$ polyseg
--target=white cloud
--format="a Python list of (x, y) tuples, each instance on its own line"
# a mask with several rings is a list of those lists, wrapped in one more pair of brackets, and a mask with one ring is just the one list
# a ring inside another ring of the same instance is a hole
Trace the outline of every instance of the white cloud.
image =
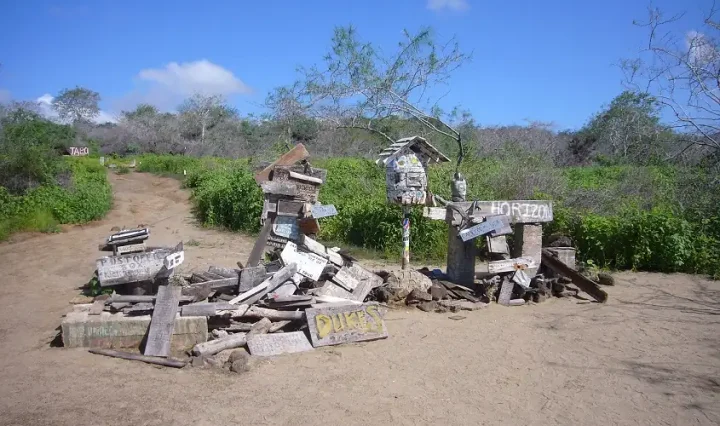
[[(54, 98), (52, 95), (46, 93), (36, 99), (36, 101), (40, 114), (49, 119), (55, 121), (60, 121), (57, 113), (52, 106), (52, 102)], [(115, 123), (118, 121), (116, 117), (106, 111), (100, 110), (99, 114), (92, 120), (96, 123), (101, 124), (107, 122), (111, 122)]]
[(0, 103), (4, 103), (9, 102), (12, 98), (12, 96), (9, 90), (0, 88)]
[(237, 78), (233, 73), (222, 67), (204, 59), (198, 61), (178, 64), (173, 62), (160, 69), (144, 69), (137, 75), (140, 79), (154, 83), (173, 91), (185, 95), (190, 95), (196, 93), (200, 93), (208, 95), (221, 95), (246, 94), (251, 92), (250, 88)]
[(469, 9), (470, 7), (468, 0), (427, 0), (427, 8), (431, 10), (438, 11), (445, 9), (456, 11), (464, 11)]
[(226, 97), (253, 93), (252, 89), (230, 71), (205, 59), (182, 63), (172, 62), (160, 68), (150, 68), (141, 70), (136, 77), (139, 83), (135, 90), (117, 101), (116, 110), (129, 110), (141, 103), (147, 103), (155, 106), (162, 110), (172, 111), (186, 98), (196, 93), (207, 95), (220, 95)]

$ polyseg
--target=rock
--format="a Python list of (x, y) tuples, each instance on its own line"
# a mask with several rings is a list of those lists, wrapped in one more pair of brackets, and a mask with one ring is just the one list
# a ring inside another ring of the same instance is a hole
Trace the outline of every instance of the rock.
[(451, 301), (438, 301), (439, 305), (449, 309), (453, 312), (457, 312), (461, 310), (467, 310), (472, 311), (484, 308), (488, 306), (488, 303), (478, 302), (472, 302), (464, 300), (453, 300)]
[(448, 297), (448, 293), (447, 289), (443, 286), (435, 284), (433, 284), (430, 289), (430, 293), (432, 300), (442, 300), (447, 298)]
[(384, 287), (380, 287), (374, 290), (376, 300), (379, 302), (383, 303), (387, 303), (393, 298), (393, 294), (388, 288)]
[(191, 366), (197, 368), (205, 367), (207, 365), (207, 361), (205, 357), (203, 356), (193, 356), (190, 362)]
[(572, 283), (572, 280), (569, 278), (564, 276), (560, 276), (558, 279), (558, 283), (563, 284), (568, 284)]
[(244, 350), (235, 350), (228, 361), (228, 362), (232, 361), (230, 364), (230, 371), (237, 373), (242, 373), (250, 371), (250, 355)]
[(607, 273), (601, 272), (599, 273), (598, 274), (598, 278), (597, 282), (602, 285), (606, 285), (611, 286), (615, 284), (615, 281), (613, 276)]
[(406, 303), (410, 304), (416, 302), (427, 302), (432, 301), (432, 296), (428, 293), (419, 289), (415, 289), (410, 292), (406, 298)]
[(550, 247), (573, 247), (572, 242), (572, 241), (569, 237), (560, 235), (550, 236), (549, 241), (550, 241), (548, 245)]
[(118, 226), (113, 226), (110, 231), (113, 232), (120, 232), (121, 230), (122, 229)]
[(428, 277), (417, 271), (405, 270), (407, 271), (400, 271), (392, 273), (388, 278), (387, 287), (391, 289), (405, 289), (408, 293), (415, 289), (418, 289), (422, 291), (427, 292), (432, 285), (432, 281)]
[(418, 309), (419, 309), (425, 312), (434, 312), (439, 306), (437, 301), (428, 301), (426, 302), (420, 303), (417, 305)]

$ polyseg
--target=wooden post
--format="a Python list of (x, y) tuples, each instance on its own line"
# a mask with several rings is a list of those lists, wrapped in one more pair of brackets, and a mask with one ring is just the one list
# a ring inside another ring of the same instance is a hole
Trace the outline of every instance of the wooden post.
[(404, 216), (403, 221), (403, 241), (402, 264), (403, 271), (409, 267), (410, 257), (410, 218), (411, 206), (403, 206), (403, 212)]
[(536, 275), (541, 262), (542, 244), (542, 225), (538, 224), (518, 224), (514, 226), (514, 236), (512, 256), (517, 257), (529, 258), (535, 261), (536, 266), (532, 268), (528, 268), (526, 272), (531, 279)]

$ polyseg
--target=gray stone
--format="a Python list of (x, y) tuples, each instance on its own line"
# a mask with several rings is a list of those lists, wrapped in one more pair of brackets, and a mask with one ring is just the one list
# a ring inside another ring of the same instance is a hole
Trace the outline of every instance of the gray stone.
[(391, 274), (388, 279), (387, 286), (391, 289), (406, 289), (408, 293), (415, 289), (418, 289), (422, 291), (427, 292), (432, 285), (431, 279), (419, 272), (411, 270), (404, 271), (399, 271)]
[(598, 279), (597, 282), (602, 285), (606, 285), (611, 286), (615, 284), (615, 281), (613, 276), (607, 273), (601, 272), (597, 274)]
[(432, 296), (428, 293), (419, 289), (415, 289), (410, 292), (406, 298), (406, 301), (408, 304), (416, 302), (428, 302), (432, 300)]
[[(105, 348), (109, 349), (122, 348), (139, 348), (142, 342), (147, 334), (151, 319), (150, 315), (126, 317), (121, 313), (115, 313), (103, 312), (99, 315), (88, 315), (88, 312), (69, 312), (61, 323), (63, 346), (70, 348), (84, 347), (91, 348)], [(177, 315), (175, 321), (171, 342), (171, 351), (184, 351), (190, 349), (196, 344), (206, 342), (208, 337), (207, 319), (203, 317), (181, 317)]]
[(241, 373), (246, 372), (250, 370), (250, 355), (243, 349), (233, 350), (226, 364), (227, 366), (229, 363), (229, 370), (237, 373)]
[(439, 306), (437, 301), (427, 301), (429, 302), (420, 303), (417, 305), (418, 309), (419, 309), (425, 312), (434, 312), (438, 307)]
[(444, 286), (433, 284), (430, 289), (431, 298), (436, 301), (446, 299), (448, 296), (448, 292), (446, 288)]

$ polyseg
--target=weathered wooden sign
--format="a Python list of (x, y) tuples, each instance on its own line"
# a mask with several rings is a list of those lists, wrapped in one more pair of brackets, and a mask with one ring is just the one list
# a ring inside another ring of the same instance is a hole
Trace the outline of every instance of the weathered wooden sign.
[(337, 210), (335, 206), (331, 204), (327, 205), (314, 204), (311, 209), (312, 217), (317, 219), (327, 217), (334, 216), (338, 214)]
[(321, 308), (311, 308), (305, 310), (311, 342), (314, 347), (333, 345), (350, 342), (374, 340), (388, 337), (388, 333), (383, 319), (386, 312), (386, 308), (373, 304), (349, 305)]
[(98, 259), (96, 263), (100, 285), (104, 287), (134, 282), (154, 279), (157, 274), (163, 269), (166, 256), (172, 251), (163, 249), (147, 253), (130, 254), (118, 256), (110, 256)]
[(304, 332), (298, 330), (297, 332), (266, 334), (257, 334), (248, 339), (247, 346), (252, 356), (274, 356), (284, 354), (309, 351), (314, 349)]
[(282, 261), (287, 265), (291, 263), (297, 263), (297, 273), (316, 281), (318, 280), (328, 260), (314, 253), (298, 252), (296, 243), (288, 242), (281, 254)]
[(177, 266), (183, 263), (184, 259), (184, 251), (180, 251), (167, 255), (164, 261), (164, 266), (168, 269), (173, 269)]
[(69, 147), (68, 149), (70, 153), (71, 156), (85, 156), (89, 155), (90, 152), (88, 147)]
[(138, 244), (132, 244), (121, 246), (116, 246), (116, 255), (120, 255), (134, 253), (141, 252), (145, 251), (146, 247), (145, 243), (140, 243)]
[(503, 228), (508, 228), (508, 221), (507, 217), (501, 216), (494, 216), (479, 224), (463, 230), (459, 232), (459, 237), (465, 242), (486, 234), (490, 233), (493, 231), (499, 231)]
[(526, 268), (528, 269), (537, 268), (539, 265), (531, 258), (525, 258), (521, 257), (512, 259), (502, 260), (488, 262), (488, 272), (491, 274), (497, 274), (507, 272), (512, 272), (517, 270)]
[(143, 354), (150, 356), (159, 356), (164, 357), (169, 356), (176, 315), (178, 310), (181, 293), (181, 286), (163, 285), (158, 288), (157, 297), (155, 301), (153, 313), (151, 319), (146, 345)]

